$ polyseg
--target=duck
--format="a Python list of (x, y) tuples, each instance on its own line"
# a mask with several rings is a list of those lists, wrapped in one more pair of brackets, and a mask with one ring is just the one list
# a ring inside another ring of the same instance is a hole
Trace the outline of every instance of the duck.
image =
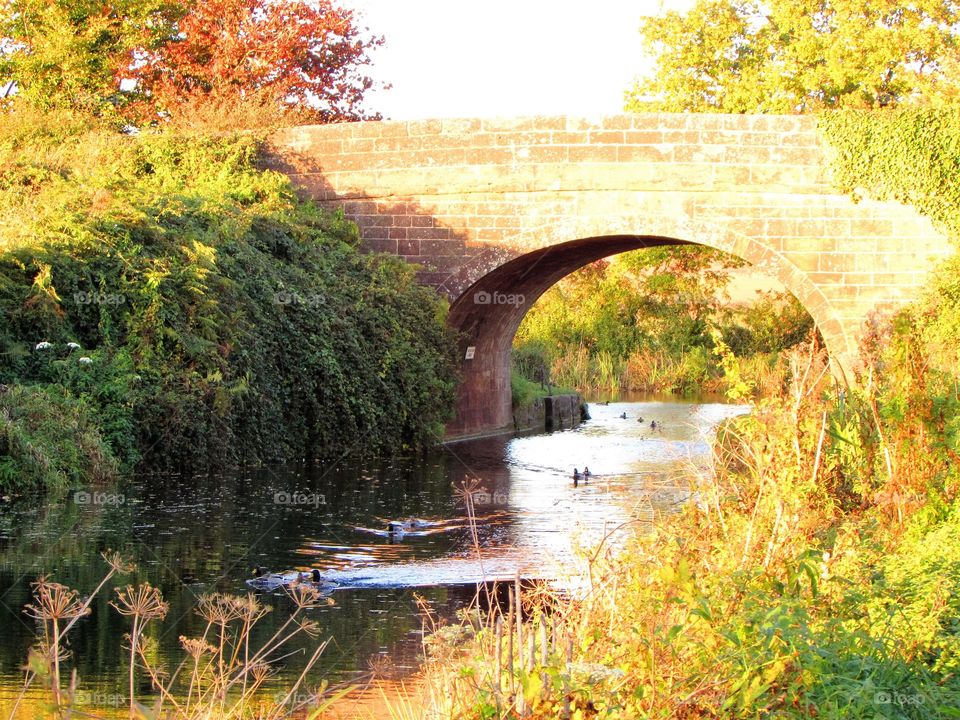
[(408, 518), (404, 520), (390, 520), (387, 525), (388, 532), (392, 532), (397, 531), (406, 532), (412, 529), (417, 529), (426, 528), (432, 524), (428, 521), (417, 518)]
[(627, 419), (627, 415), (626, 412), (623, 412), (620, 416), (621, 419)]
[(644, 421), (643, 417), (641, 416), (642, 417), (638, 417), (637, 421), (640, 423), (643, 423)]
[(256, 567), (253, 571), (253, 578), (247, 580), (246, 584), (258, 590), (270, 592), (283, 587), (287, 587), (301, 583), (307, 582), (319, 585), (326, 582), (319, 571), (315, 568), (308, 572), (300, 572), (296, 571), (284, 573), (270, 573), (265, 567)]
[(577, 468), (575, 466), (573, 473), (573, 479), (576, 481), (580, 479), (581, 478), (581, 474)]
[(656, 421), (654, 420), (652, 420), (650, 424), (650, 426), (652, 429), (656, 429), (658, 427)]
[(585, 481), (588, 481), (592, 474), (587, 466), (585, 466), (582, 475)]

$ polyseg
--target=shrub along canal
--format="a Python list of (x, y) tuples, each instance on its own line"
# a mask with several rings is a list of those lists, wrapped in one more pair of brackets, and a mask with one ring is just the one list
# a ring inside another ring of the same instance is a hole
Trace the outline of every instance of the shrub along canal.
[[(39, 628), (22, 610), (31, 599), (31, 583), (44, 574), (85, 594), (93, 590), (106, 570), (99, 552), (112, 548), (136, 559), (136, 572), (116, 580), (117, 585), (147, 581), (161, 589), (171, 608), (165, 619), (148, 627), (154, 661), (171, 671), (183, 657), (179, 637), (201, 635), (205, 623), (194, 611), (199, 596), (210, 592), (245, 593), (252, 569), (260, 565), (276, 572), (317, 568), (338, 587), (307, 614), (320, 625), (320, 638), (333, 638), (311, 675), (310, 687), (326, 677), (330, 682), (364, 684), (372, 676), (398, 679), (415, 671), (422, 648), (422, 622), (417, 597), (441, 617), (450, 617), (472, 600), (475, 588), (468, 584), (485, 578), (522, 576), (563, 580), (580, 568), (575, 546), (587, 546), (629, 519), (647, 521), (685, 501), (691, 470), (709, 463), (708, 433), (720, 420), (748, 409), (722, 403), (643, 399), (590, 405), (591, 420), (572, 430), (514, 438), (498, 438), (448, 445), (420, 458), (358, 465), (347, 460), (317, 467), (272, 467), (195, 477), (148, 475), (122, 485), (74, 493), (62, 499), (3, 501), (0, 510), (0, 710), (5, 718), (22, 686), (24, 661)], [(110, 589), (93, 600), (92, 613), (71, 630), (67, 668), (77, 668), (81, 699), (99, 716), (125, 710), (127, 693), (124, 638), (130, 623), (106, 603), (115, 597)], [(292, 643), (268, 684), (277, 691), (292, 684), (317, 641), (308, 638)], [(260, 597), (274, 609), (256, 628), (255, 639), (268, 639), (293, 607), (280, 591)], [(476, 552), (457, 487), (475, 480), (480, 553)], [(400, 536), (385, 532), (389, 520), (423, 519)], [(574, 488), (572, 472), (588, 465), (593, 477)], [(29, 693), (22, 715), (47, 695), (38, 687)], [(139, 693), (151, 695), (149, 680), (141, 678)]]

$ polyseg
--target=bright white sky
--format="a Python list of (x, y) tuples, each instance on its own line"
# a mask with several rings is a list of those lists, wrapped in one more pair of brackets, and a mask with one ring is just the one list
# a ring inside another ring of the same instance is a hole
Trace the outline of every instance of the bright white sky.
[(362, 24), (386, 38), (386, 44), (374, 53), (371, 76), (380, 83), (391, 83), (393, 88), (369, 93), (366, 109), (381, 112), (386, 119), (417, 119), (443, 117), (486, 117), (549, 114), (597, 115), (622, 112), (624, 92), (646, 64), (638, 30), (641, 16), (689, 6), (690, 0), (459, 0), (341, 0), (342, 6), (359, 10)]

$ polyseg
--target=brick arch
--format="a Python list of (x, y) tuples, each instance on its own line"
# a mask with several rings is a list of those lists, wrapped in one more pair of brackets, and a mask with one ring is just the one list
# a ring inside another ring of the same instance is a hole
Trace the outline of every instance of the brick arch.
[[(638, 242), (694, 242), (731, 252), (778, 278), (810, 312), (828, 343), (839, 368), (852, 371), (862, 326), (869, 313), (891, 311), (914, 298), (937, 262), (955, 252), (948, 239), (909, 206), (866, 198), (858, 203), (839, 193), (830, 184), (830, 149), (818, 134), (815, 118), (807, 116), (680, 114), (633, 114), (598, 118), (550, 117), (371, 122), (292, 128), (272, 136), (269, 163), (289, 176), (323, 207), (338, 209), (357, 224), (365, 248), (395, 254), (419, 266), (418, 279), (448, 297), (452, 304), (451, 322), (465, 328), (504, 323), (503, 338), (517, 318), (488, 307), (484, 313), (467, 313), (465, 297), (537, 257), (543, 262), (588, 245), (607, 254), (642, 246)], [(457, 420), (450, 428), (457, 435), (501, 428), (502, 409), (486, 409), (469, 422)], [(468, 369), (464, 371), (505, 378), (502, 365)], [(490, 406), (502, 407), (502, 396), (488, 395)], [(561, 276), (577, 265), (568, 257)]]
[[(727, 252), (762, 268), (764, 273), (780, 280), (811, 314), (833, 357), (844, 357), (851, 343), (839, 323), (833, 322), (832, 308), (817, 287), (783, 257), (749, 238), (733, 237), (715, 227), (699, 226), (680, 217), (655, 223), (662, 232), (671, 224), (675, 232), (653, 235), (596, 235), (566, 242), (549, 242), (544, 248), (524, 254), (500, 265), (474, 280), (450, 307), (449, 322), (460, 334), (459, 349), (462, 360), (462, 380), (458, 392), (456, 417), (448, 427), (449, 436), (456, 437), (474, 434), (479, 429), (502, 428), (512, 423), (510, 372), (513, 339), (525, 315), (541, 295), (565, 276), (597, 260), (631, 250), (668, 245), (703, 245)], [(677, 237), (680, 231), (705, 241), (698, 242)]]

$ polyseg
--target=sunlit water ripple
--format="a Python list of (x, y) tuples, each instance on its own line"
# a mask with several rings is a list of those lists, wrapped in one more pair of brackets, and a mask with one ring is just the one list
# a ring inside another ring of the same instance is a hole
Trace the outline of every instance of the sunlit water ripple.
[[(339, 587), (330, 594), (335, 602), (310, 611), (334, 641), (316, 672), (336, 681), (362, 678), (373, 658), (388, 657), (399, 674), (414, 670), (420, 650), (421, 623), (414, 590), (440, 615), (449, 615), (470, 601), (472, 581), (520, 576), (564, 581), (578, 566), (574, 545), (588, 546), (625, 523), (643, 522), (670, 511), (688, 496), (688, 477), (708, 462), (710, 432), (722, 419), (749, 411), (745, 406), (689, 402), (625, 402), (590, 405), (591, 419), (577, 429), (532, 436), (454, 444), (414, 460), (310, 468), (292, 467), (249, 470), (199, 478), (147, 477), (109, 491), (124, 495), (122, 504), (96, 506), (67, 501), (0, 504), (0, 620), (8, 630), (0, 635), (0, 712), (9, 706), (22, 681), (21, 667), (36, 630), (21, 612), (30, 595), (29, 583), (44, 573), (82, 591), (90, 591), (101, 575), (100, 549), (119, 548), (134, 556), (140, 568), (128, 582), (148, 581), (162, 589), (172, 608), (157, 641), (160, 660), (180, 658), (177, 637), (199, 632), (201, 624), (191, 609), (204, 591), (246, 592), (251, 567), (261, 565), (276, 571), (318, 569)], [(121, 694), (125, 690), (121, 646), (126, 623), (107, 607), (107, 593), (93, 605), (94, 613), (72, 632), (72, 651), (84, 686)], [(475, 550), (457, 487), (474, 482), (480, 553)], [(428, 524), (396, 538), (385, 532), (388, 519), (420, 517)], [(279, 592), (263, 596), (263, 601), (278, 606), (261, 628), (268, 635), (290, 604)], [(300, 671), (294, 659), (281, 666), (274, 682), (281, 687)], [(589, 465), (593, 478), (574, 487), (572, 472)], [(278, 504), (276, 499), (298, 494), (312, 504)]]

